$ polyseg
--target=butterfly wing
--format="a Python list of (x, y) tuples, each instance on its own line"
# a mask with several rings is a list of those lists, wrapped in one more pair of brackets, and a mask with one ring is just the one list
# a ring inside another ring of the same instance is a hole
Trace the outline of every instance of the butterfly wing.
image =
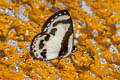
[(34, 57), (40, 59), (44, 59), (44, 58), (48, 60), (55, 59), (55, 58), (59, 58), (60, 56), (65, 57), (69, 55), (72, 51), (73, 47), (73, 25), (72, 20), (68, 11), (66, 10), (62, 10), (57, 12), (49, 18), (48, 19), (44, 24), (42, 28), (42, 32), (34, 37), (34, 38), (31, 45), (31, 52)]
[(73, 48), (73, 23), (70, 15), (68, 11), (66, 10), (62, 10), (57, 12), (49, 18), (44, 24), (42, 28), (42, 32), (48, 33), (49, 34), (53, 36), (54, 36), (54, 37), (53, 41), (57, 42), (54, 44), (58, 44), (58, 45), (60, 49), (58, 52), (59, 55), (57, 56), (68, 56), (71, 52), (71, 51)]
[(56, 58), (58, 55), (58, 53), (59, 49), (58, 51), (59, 47), (58, 44), (54, 41), (52, 40), (53, 38), (52, 39), (50, 35), (43, 32), (38, 34), (33, 38), (30, 49), (31, 53), (31, 56), (36, 59), (41, 59), (39, 60), (47, 59), (48, 60)]

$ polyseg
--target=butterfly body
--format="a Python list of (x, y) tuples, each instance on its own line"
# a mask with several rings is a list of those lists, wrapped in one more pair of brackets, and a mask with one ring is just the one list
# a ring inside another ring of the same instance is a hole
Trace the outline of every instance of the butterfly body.
[(49, 18), (48, 19), (45, 23), (42, 28), (42, 32), (38, 34), (34, 37), (32, 41), (30, 51), (31, 49), (31, 54), (34, 58), (42, 60), (49, 60), (58, 58), (62, 57), (66, 57), (70, 54), (72, 53), (73, 47), (73, 25), (72, 20), (68, 11), (66, 10), (62, 10), (57, 12)]

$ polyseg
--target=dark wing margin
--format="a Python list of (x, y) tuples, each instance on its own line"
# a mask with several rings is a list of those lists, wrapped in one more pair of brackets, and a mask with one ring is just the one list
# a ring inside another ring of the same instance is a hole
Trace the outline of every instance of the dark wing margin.
[[(61, 10), (57, 12), (47, 19), (43, 26), (42, 27), (42, 32), (44, 32), (45, 28), (46, 28), (50, 27), (46, 25), (50, 24), (51, 26), (51, 23), (54, 21), (56, 16), (59, 16), (57, 17), (64, 15), (69, 15), (70, 16), (69, 12), (66, 10)], [(52, 21), (50, 20), (54, 20)], [(60, 14), (62, 15), (59, 15)]]

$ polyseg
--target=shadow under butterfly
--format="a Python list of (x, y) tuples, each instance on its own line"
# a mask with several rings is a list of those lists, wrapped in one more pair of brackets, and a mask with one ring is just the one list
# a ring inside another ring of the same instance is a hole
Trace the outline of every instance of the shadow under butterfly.
[(30, 52), (31, 56), (35, 59), (46, 61), (46, 62), (50, 60), (58, 58), (59, 59), (56, 65), (57, 65), (62, 58), (66, 57), (72, 53), (74, 50), (75, 52), (76, 47), (74, 46), (73, 31), (73, 23), (70, 15), (68, 11), (66, 10), (61, 10), (55, 13), (55, 14), (48, 18), (46, 22), (44, 24), (42, 28), (42, 32), (37, 34), (33, 39), (30, 47)]

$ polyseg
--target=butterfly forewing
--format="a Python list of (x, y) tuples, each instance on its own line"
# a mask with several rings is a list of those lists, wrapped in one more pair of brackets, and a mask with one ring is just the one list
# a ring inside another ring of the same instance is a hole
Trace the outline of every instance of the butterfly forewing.
[(66, 10), (62, 10), (57, 12), (49, 18), (47, 20), (44, 24), (42, 28), (42, 32), (36, 35), (33, 39), (31, 45), (31, 53), (34, 58), (40, 59), (44, 59), (49, 60), (61, 57), (61, 56), (63, 57), (67, 57), (71, 52), (72, 54), (73, 44), (73, 25), (72, 20), (68, 11)]

